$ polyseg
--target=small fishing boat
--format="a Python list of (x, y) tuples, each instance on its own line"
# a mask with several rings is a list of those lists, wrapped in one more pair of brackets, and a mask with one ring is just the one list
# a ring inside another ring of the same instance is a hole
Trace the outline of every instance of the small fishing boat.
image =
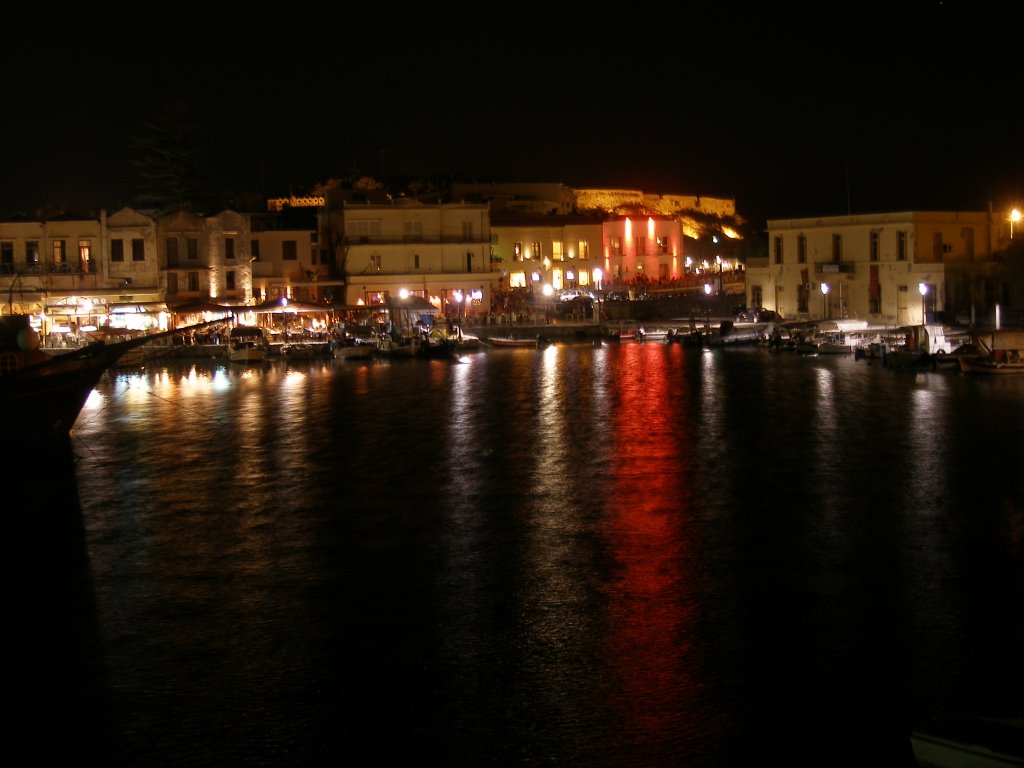
[(972, 357), (964, 355), (956, 358), (961, 371), (965, 373), (991, 374), (996, 375), (1019, 374), (1024, 373), (1024, 359), (1020, 355), (1000, 357), (994, 354), (993, 355)]
[(285, 343), (281, 348), (281, 354), (287, 358), (297, 360), (302, 358), (306, 360), (328, 355), (332, 352), (328, 342), (320, 342), (306, 341), (302, 342)]
[(981, 352), (975, 356), (964, 355), (957, 357), (960, 369), (963, 373), (997, 375), (1020, 374), (1024, 373), (1024, 330), (1004, 329), (995, 330), (975, 335), (973, 341)]
[(623, 320), (615, 323), (609, 323), (605, 326), (603, 337), (605, 341), (613, 342), (617, 342), (637, 340), (639, 336), (639, 329), (635, 320)]
[(228, 352), (229, 360), (235, 362), (252, 363), (263, 362), (267, 360), (269, 353), (269, 345), (264, 329), (253, 326), (235, 326), (229, 331), (228, 346)]
[(332, 354), (335, 359), (368, 359), (373, 357), (375, 353), (375, 344), (372, 342), (367, 342), (353, 339), (343, 343), (336, 343), (332, 348)]
[(671, 340), (673, 333), (672, 329), (641, 326), (637, 331), (635, 337), (638, 341), (647, 341), (666, 342)]
[(481, 340), (487, 345), (493, 347), (505, 348), (516, 347), (538, 347), (545, 346), (550, 343), (548, 339), (542, 335), (530, 338), (514, 337), (510, 336), (506, 337), (500, 337), (496, 336), (487, 338)]

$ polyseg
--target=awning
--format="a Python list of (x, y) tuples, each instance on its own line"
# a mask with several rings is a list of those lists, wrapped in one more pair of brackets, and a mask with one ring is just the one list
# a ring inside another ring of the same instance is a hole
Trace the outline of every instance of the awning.
[(247, 311), (253, 309), (250, 307), (222, 305), (210, 302), (202, 301), (193, 301), (170, 307), (169, 311), (174, 314), (184, 315), (206, 313), (213, 313), (226, 314), (237, 313)]
[(282, 298), (277, 298), (255, 306), (244, 308), (257, 313), (287, 312), (304, 313), (318, 312), (321, 313), (327, 313), (336, 311), (334, 306), (304, 302), (295, 300), (286, 300)]

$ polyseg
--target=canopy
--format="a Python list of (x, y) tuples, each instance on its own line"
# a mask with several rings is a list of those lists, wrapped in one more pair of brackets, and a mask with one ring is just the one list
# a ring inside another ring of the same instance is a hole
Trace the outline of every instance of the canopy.
[(249, 311), (260, 313), (289, 312), (318, 312), (322, 313), (335, 311), (335, 307), (329, 305), (310, 303), (279, 297), (254, 306), (243, 308)]
[(250, 308), (237, 306), (222, 305), (205, 301), (194, 301), (184, 303), (180, 305), (169, 307), (169, 311), (174, 314), (197, 314), (206, 312), (213, 313), (227, 314), (245, 311)]

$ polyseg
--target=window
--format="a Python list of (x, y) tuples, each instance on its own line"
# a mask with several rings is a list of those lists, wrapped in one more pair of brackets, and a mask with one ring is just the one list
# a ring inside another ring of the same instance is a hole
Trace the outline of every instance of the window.
[(936, 232), (933, 236), (933, 258), (937, 261), (941, 261), (944, 249), (943, 246), (943, 237), (941, 232)]
[(419, 254), (414, 254), (413, 257), (413, 268), (418, 270), (420, 267), (420, 258)]
[(191, 292), (199, 292), (199, 273), (193, 271), (187, 273), (188, 281), (188, 290)]
[(235, 259), (235, 238), (231, 237), (227, 237), (225, 240), (225, 258), (230, 260)]
[(799, 234), (797, 240), (797, 262), (802, 264), (807, 262), (807, 240), (805, 234)]
[(260, 241), (256, 239), (252, 239), (250, 245), (251, 256), (254, 261), (258, 261), (260, 257)]
[(405, 240), (423, 240), (423, 221), (407, 221), (405, 224)]
[(562, 241), (552, 241), (552, 261), (564, 261), (563, 246)]
[(524, 257), (523, 254), (523, 247), (521, 242), (517, 242), (513, 244), (513, 261), (522, 261)]
[(145, 251), (144, 240), (141, 238), (133, 238), (131, 242), (132, 248), (132, 258), (133, 262), (140, 262), (145, 261)]
[(540, 242), (534, 242), (532, 245), (531, 254), (531, 258), (539, 260), (543, 258), (542, 253), (542, 246)]
[(233, 269), (226, 271), (226, 289), (229, 291), (236, 291), (236, 271)]
[(14, 246), (13, 241), (4, 241), (0, 243), (0, 271), (6, 274), (10, 274), (14, 272)]
[(832, 260), (835, 264), (841, 261), (842, 251), (842, 236), (839, 234), (832, 234)]
[(617, 236), (612, 236), (610, 239), (610, 245), (611, 255), (616, 256), (622, 256), (622, 242), (621, 237)]
[(878, 231), (874, 230), (870, 233), (870, 261), (880, 261), (880, 236)]
[(52, 244), (52, 262), (55, 267), (59, 267), (65, 264), (66, 260), (66, 240), (54, 240)]
[(578, 258), (583, 259), (589, 259), (589, 245), (588, 241), (582, 240), (578, 244)]
[(40, 261), (40, 256), (39, 241), (26, 241), (26, 265), (37, 265)]
[(881, 314), (881, 287), (879, 281), (879, 267), (876, 263), (869, 266), (869, 313), (874, 314)]
[(462, 231), (463, 241), (472, 241), (474, 238), (474, 231), (473, 222), (469, 221), (463, 221), (462, 224)]
[[(84, 265), (88, 263), (91, 257), (91, 241), (83, 239), (78, 241), (79, 258), (80, 262)], [(84, 269), (83, 269), (83, 271), (89, 271)]]
[(166, 251), (168, 266), (176, 266), (179, 258), (179, 245), (178, 238), (174, 237), (168, 237), (166, 240)]
[(297, 260), (297, 241), (293, 240), (286, 240), (282, 242), (282, 256), (283, 260)]
[(122, 238), (111, 239), (111, 262), (123, 263), (125, 259), (124, 252), (124, 242)]
[(662, 235), (656, 237), (656, 244), (659, 254), (664, 255), (669, 253), (669, 237)]
[(906, 232), (901, 231), (897, 233), (897, 259), (900, 261), (907, 261), (907, 237)]
[(783, 238), (777, 235), (774, 239), (773, 244), (774, 264), (783, 264)]
[(381, 271), (381, 256), (378, 254), (371, 254), (369, 258), (369, 263), (370, 269), (377, 271)]
[(351, 237), (355, 238), (363, 242), (369, 242), (371, 237), (380, 237), (381, 231), (381, 224), (380, 220), (370, 220), (354, 219), (345, 223), (346, 227)]
[(974, 261), (975, 257), (975, 233), (973, 229), (969, 228), (965, 228), (962, 233), (965, 250), (965, 255), (968, 261)]

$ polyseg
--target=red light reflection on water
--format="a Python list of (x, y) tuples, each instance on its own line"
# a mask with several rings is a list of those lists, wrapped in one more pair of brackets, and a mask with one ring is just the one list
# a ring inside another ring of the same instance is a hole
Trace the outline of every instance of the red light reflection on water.
[(631, 732), (638, 742), (693, 726), (686, 726), (696, 707), (693, 672), (698, 660), (693, 659), (688, 640), (695, 617), (693, 562), (689, 512), (691, 505), (685, 481), (694, 461), (685, 413), (689, 405), (682, 365), (686, 351), (677, 345), (624, 344), (617, 359), (622, 370), (612, 378), (622, 384), (610, 403), (611, 454), (618, 457), (609, 479), (607, 548), (619, 565), (619, 578), (606, 586), (609, 613), (606, 640), (610, 669), (617, 670), (616, 693), (626, 734)]

